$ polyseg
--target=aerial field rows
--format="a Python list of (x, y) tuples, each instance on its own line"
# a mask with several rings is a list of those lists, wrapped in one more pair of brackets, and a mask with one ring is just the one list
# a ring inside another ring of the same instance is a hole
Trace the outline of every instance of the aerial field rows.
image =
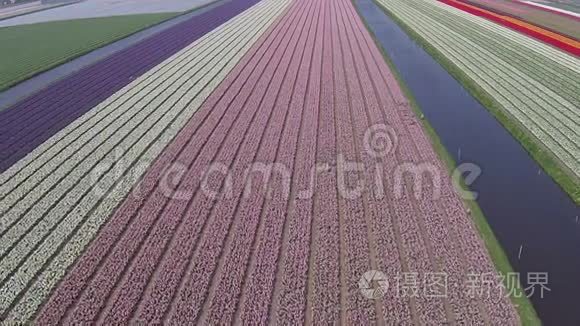
[(414, 0), (408, 1), (388, 1), (378, 0), (381, 5), (421, 37), (434, 49), (453, 64), (485, 93), (489, 95), (502, 111), (508, 114), (508, 123), (516, 123), (523, 132), (515, 136), (530, 150), (528, 135), (532, 136), (531, 145), (540, 147), (539, 151), (547, 150), (552, 159), (559, 163), (554, 167), (544, 161), (539, 161), (553, 176), (564, 173), (568, 177), (562, 183), (566, 189), (577, 201), (577, 181), (580, 175), (580, 96), (577, 91), (580, 87), (580, 60), (572, 56), (525, 36), (437, 1)]
[[(492, 273), (496, 270), (462, 201), (455, 192), (449, 176), (383, 58), (350, 1), (262, 1), (160, 65), (80, 118), (0, 175), (4, 219), (0, 225), (1, 264), (10, 268), (0, 276), (2, 319), (15, 322), (33, 319), (40, 324), (98, 323), (115, 324), (132, 322), (178, 324), (248, 323), (313, 324), (327, 323), (366, 324), (376, 322), (416, 323), (515, 324), (520, 320), (508, 296), (468, 297), (463, 286), (468, 273)], [(420, 280), (437, 273), (448, 275), (447, 296), (403, 295), (395, 290), (396, 278), (410, 272)], [(385, 273), (392, 285), (382, 298), (370, 299), (361, 294), (360, 278), (373, 269)], [(430, 165), (433, 182), (418, 190), (408, 177), (397, 183), (397, 168)], [(367, 137), (388, 136), (391, 146), (383, 147)], [(344, 168), (351, 161), (364, 166), (359, 172)], [(361, 179), (366, 186), (358, 194), (351, 191)], [(492, 279), (493, 288), (500, 288), (500, 280)]]
[(51, 4), (49, 3), (43, 3), (40, 1), (34, 1), (23, 4), (19, 4), (11, 6), (0, 8), (0, 21), (9, 19), (21, 16), (40, 11), (46, 10), (57, 7), (66, 6), (75, 2), (76, 1), (68, 1), (70, 2), (63, 1)]
[(580, 18), (572, 16), (559, 12), (551, 10), (550, 7), (544, 8), (529, 4), (524, 1), (494, 0), (489, 1), (481, 0), (462, 0), (460, 1), (471, 4), (499, 14), (519, 19), (554, 32), (562, 34), (577, 40), (580, 39)]
[[(505, 15), (499, 14), (481, 7), (469, 4), (462, 1), (452, 0), (439, 0), (442, 2), (469, 13), (482, 17), (532, 37), (551, 45), (576, 56), (580, 56), (580, 43), (576, 38), (567, 36), (555, 31), (549, 30), (520, 19)], [(551, 18), (558, 20), (561, 18)], [(578, 22), (574, 21), (579, 27)]]
[(3, 268), (0, 274), (0, 315), (8, 320), (24, 321), (30, 318), (75, 259), (79, 256), (101, 226), (152, 162), (188, 121), (204, 101), (228, 74), (250, 48), (286, 8), (289, 1), (263, 1), (196, 41), (73, 122), (1, 175), (0, 187), (2, 218), (0, 222), (1, 262)]
[[(149, 14), (119, 17), (110, 17), (94, 19), (86, 19), (11, 27), (0, 27), (0, 42), (4, 44), (3, 50), (0, 54), (0, 90), (6, 89), (33, 76), (57, 66), (90, 51), (123, 38), (136, 32), (176, 16), (176, 13), (166, 13), (164, 14)], [(66, 33), (67, 38), (58, 37)]]
[(0, 10), (0, 18), (1, 20), (5, 19), (25, 13), (38, 10), (38, 8), (42, 7), (41, 1), (36, 1), (30, 3), (22, 4), (14, 6), (1, 7)]
[(209, 11), (163, 31), (124, 50), (118, 52), (69, 76), (30, 96), (11, 107), (0, 112), (0, 171), (4, 171), (9, 167), (66, 126), (155, 66), (205, 34), (255, 3), (257, 0), (244, 0), (225, 3)]
[(564, 3), (566, 2), (552, 1), (537, 1), (517, 0), (517, 2), (536, 8), (540, 8), (560, 15), (561, 16), (580, 18), (580, 9), (579, 5), (572, 2)]
[[(212, 2), (212, 0), (167, 0), (160, 2), (153, 0), (119, 0), (104, 2), (101, 0), (84, 0), (82, 1), (72, 0), (67, 2), (76, 4), (69, 8), (63, 7), (49, 11), (47, 10), (30, 15), (24, 15), (17, 18), (3, 21), (0, 22), (0, 27), (43, 23), (48, 22), (93, 18), (160, 13), (184, 13), (197, 7), (205, 5)], [(68, 1), (60, 0), (52, 2), (62, 5)], [(45, 8), (50, 4), (44, 4)], [(24, 4), (19, 7), (24, 7)]]

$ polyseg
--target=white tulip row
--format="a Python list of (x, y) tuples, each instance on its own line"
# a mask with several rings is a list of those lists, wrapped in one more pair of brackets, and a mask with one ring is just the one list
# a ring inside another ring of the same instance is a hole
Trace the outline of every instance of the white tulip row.
[[(461, 15), (452, 16), (448, 13), (457, 12), (466, 14), (455, 8), (447, 9), (445, 16), (440, 15), (440, 2), (429, 0), (390, 1), (379, 0), (380, 4), (404, 22), (452, 62), (499, 103), (505, 111), (522, 125), (572, 171), (580, 177), (580, 111), (576, 93), (570, 97), (566, 92), (558, 93), (546, 86), (548, 80), (551, 86), (563, 83), (545, 70), (542, 75), (530, 73), (538, 67), (527, 61), (516, 62), (508, 56), (498, 53), (506, 50), (497, 47), (490, 39), (497, 38), (495, 30), (499, 28), (504, 30), (508, 29), (494, 24), (493, 30), (463, 19)], [(562, 72), (566, 71), (573, 81), (572, 88), (580, 79), (580, 75), (568, 67), (568, 63), (575, 60), (576, 67), (580, 67), (580, 60), (564, 54), (561, 58), (567, 58), (561, 62), (554, 61), (553, 58), (545, 57), (542, 62), (550, 62)], [(542, 47), (527, 41), (528, 54), (536, 56), (544, 52), (535, 51)], [(470, 24), (475, 27), (470, 30), (465, 24)], [(488, 34), (487, 39), (477, 34)], [(521, 68), (527, 64), (530, 68)]]
[[(0, 223), (0, 252), (2, 256), (0, 275), (0, 314), (5, 313), (9, 307), (8, 320), (21, 322), (29, 319), (78, 256), (147, 168), (188, 121), (205, 100), (241, 59), (248, 50), (286, 8), (291, 1), (264, 0), (181, 51), (115, 94), (60, 132), (0, 176), (0, 194), (3, 219)], [(95, 189), (104, 192), (112, 191), (107, 198), (94, 193)]]

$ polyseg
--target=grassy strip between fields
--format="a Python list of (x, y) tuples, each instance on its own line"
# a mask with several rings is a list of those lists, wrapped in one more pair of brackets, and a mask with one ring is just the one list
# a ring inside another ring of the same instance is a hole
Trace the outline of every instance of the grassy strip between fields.
[[(514, 272), (510, 262), (501, 245), (494, 234), (477, 202), (473, 200), (463, 200), (470, 210), (475, 224), (499, 273), (504, 276)], [(401, 77), (399, 72), (375, 36), (372, 30), (359, 12), (359, 15), (383, 55), (383, 57), (393, 73), (410, 104), (412, 109), (417, 117), (423, 116), (423, 114), (412, 93)], [(434, 129), (426, 119), (419, 119), (422, 123), (423, 128), (429, 136), (431, 143), (439, 157), (444, 163), (451, 175), (456, 167), (456, 163), (445, 147)], [(525, 295), (519, 296), (511, 295), (511, 299), (517, 310), (523, 325), (541, 325), (541, 322), (533, 306), (530, 301)], [(520, 284), (510, 284), (506, 278), (503, 282), (510, 294), (519, 293), (524, 293)], [(460, 183), (464, 189), (469, 189), (462, 178)], [(391, 17), (393, 16), (386, 11), (383, 7), (377, 4), (381, 8)], [(401, 21), (394, 19), (401, 26)], [(403, 28), (408, 32), (408, 27)]]
[(553, 179), (570, 197), (576, 205), (580, 205), (580, 180), (547, 148), (520, 123), (505, 110), (502, 107), (498, 102), (464, 72), (438, 50), (406, 24), (387, 9), (377, 3), (377, 5), (413, 39), (421, 46), (458, 81), (469, 91), (471, 95), (475, 98), (494, 115), (497, 120), (517, 139), (526, 150), (533, 158)]
[(36, 75), (74, 59), (92, 51), (178, 16), (190, 13), (215, 3), (215, 0), (211, 2), (184, 12), (174, 13), (156, 13), (80, 19), (4, 27), (0, 28), (0, 43), (2, 47), (0, 54), (0, 92)]

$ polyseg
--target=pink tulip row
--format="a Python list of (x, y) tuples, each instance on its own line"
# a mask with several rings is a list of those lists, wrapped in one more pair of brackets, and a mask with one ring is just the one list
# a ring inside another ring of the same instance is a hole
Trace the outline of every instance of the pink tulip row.
[[(261, 179), (262, 175), (250, 175), (246, 177), (254, 179), (244, 198), (237, 198), (237, 209), (230, 212), (234, 224), (228, 233), (228, 239), (224, 247), (223, 256), (212, 281), (213, 290), (206, 300), (206, 308), (203, 312), (205, 322), (212, 324), (233, 322), (238, 305), (241, 299), (242, 289), (247, 277), (246, 272), (251, 256), (255, 257), (259, 239), (265, 237), (272, 241), (276, 233), (264, 233), (267, 227), (279, 227), (279, 222), (284, 213), (274, 209), (276, 199), (285, 198), (284, 189), (281, 185), (283, 176), (275, 172), (269, 180)], [(284, 52), (284, 56), (277, 69), (266, 93), (266, 97), (261, 105), (274, 108), (265, 137), (255, 143), (261, 143), (254, 162), (269, 164), (277, 162), (291, 169), (290, 160), (295, 154), (294, 143), (300, 129), (301, 107), (290, 106), (294, 87), (309, 31), (314, 15), (306, 13), (313, 11), (316, 3), (312, 2), (300, 4), (299, 18), (294, 30), (287, 31), (292, 37)], [(248, 293), (243, 297), (247, 300), (263, 300)], [(265, 182), (271, 190), (269, 194), (262, 190)], [(262, 261), (270, 266), (275, 265), (275, 261)], [(267, 282), (267, 278), (260, 278), (260, 283)], [(271, 289), (270, 285), (264, 289)], [(262, 296), (267, 295), (263, 291)]]

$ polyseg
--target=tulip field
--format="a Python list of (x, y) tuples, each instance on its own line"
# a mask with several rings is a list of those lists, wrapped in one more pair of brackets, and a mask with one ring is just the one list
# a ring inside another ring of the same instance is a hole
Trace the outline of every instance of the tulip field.
[[(567, 52), (575, 56), (580, 56), (580, 42), (572, 36), (567, 36), (555, 29), (543, 28), (537, 25), (531, 23), (526, 20), (521, 19), (495, 12), (492, 10), (488, 10), (481, 6), (471, 4), (464, 1), (454, 0), (438, 0), (441, 2), (459, 9), (466, 12), (489, 20), (497, 23), (541, 41)], [(574, 17), (572, 18), (565, 16), (553, 14), (549, 20), (550, 22), (557, 21), (562, 21), (567, 18), (572, 19), (574, 25), (570, 24), (572, 29), (578, 29), (580, 20)], [(529, 9), (527, 5), (523, 8)], [(565, 25), (565, 22), (561, 22)]]
[(538, 6), (533, 5), (528, 2), (524, 1), (494, 0), (489, 1), (483, 0), (460, 0), (463, 2), (471, 4), (497, 13), (503, 15), (516, 18), (564, 35), (568, 36), (577, 40), (580, 38), (580, 18), (549, 9), (550, 8), (541, 4)]
[(576, 202), (580, 199), (577, 186), (580, 175), (580, 84), (580, 59), (545, 44), (481, 18), (462, 11), (441, 2), (428, 0), (393, 1), (379, 0), (379, 4), (419, 37), (445, 61), (449, 62), (459, 75), (478, 96), (490, 108), (541, 164), (570, 194)]
[(76, 73), (55, 82), (49, 86), (23, 99), (7, 110), (0, 111), (0, 172), (5, 170), (56, 133), (82, 115), (172, 55), (256, 2), (255, 0), (249, 0), (232, 3), (192, 18), (143, 40), (132, 46), (117, 52), (100, 61), (83, 68)]
[[(99, 324), (105, 325), (154, 324), (186, 325), (203, 324), (405, 324), (488, 324), (519, 325), (521, 320), (467, 206), (395, 76), (349, 0), (246, 0), (226, 2), (197, 17), (67, 77), (1, 113), (0, 210), (0, 322), (46, 325)], [(571, 73), (580, 73), (573, 58), (524, 39), (517, 39), (510, 48), (477, 33), (480, 23), (468, 27), (475, 37), (507, 52), (471, 54), (479, 63), (477, 73), (488, 89), (519, 118), (571, 167), (576, 167), (578, 119)], [(469, 275), (486, 278), (492, 292), (486, 295), (466, 291)], [(535, 69), (505, 62), (510, 55), (527, 55), (539, 64)], [(548, 84), (533, 79), (550, 71), (557, 75)], [(514, 92), (517, 82), (529, 87), (525, 96)], [(501, 62), (492, 78), (488, 70), (490, 61)], [(510, 69), (518, 79), (508, 79), (504, 72)], [(396, 5), (403, 14), (412, 9)], [(502, 79), (501, 87), (489, 81)]]

